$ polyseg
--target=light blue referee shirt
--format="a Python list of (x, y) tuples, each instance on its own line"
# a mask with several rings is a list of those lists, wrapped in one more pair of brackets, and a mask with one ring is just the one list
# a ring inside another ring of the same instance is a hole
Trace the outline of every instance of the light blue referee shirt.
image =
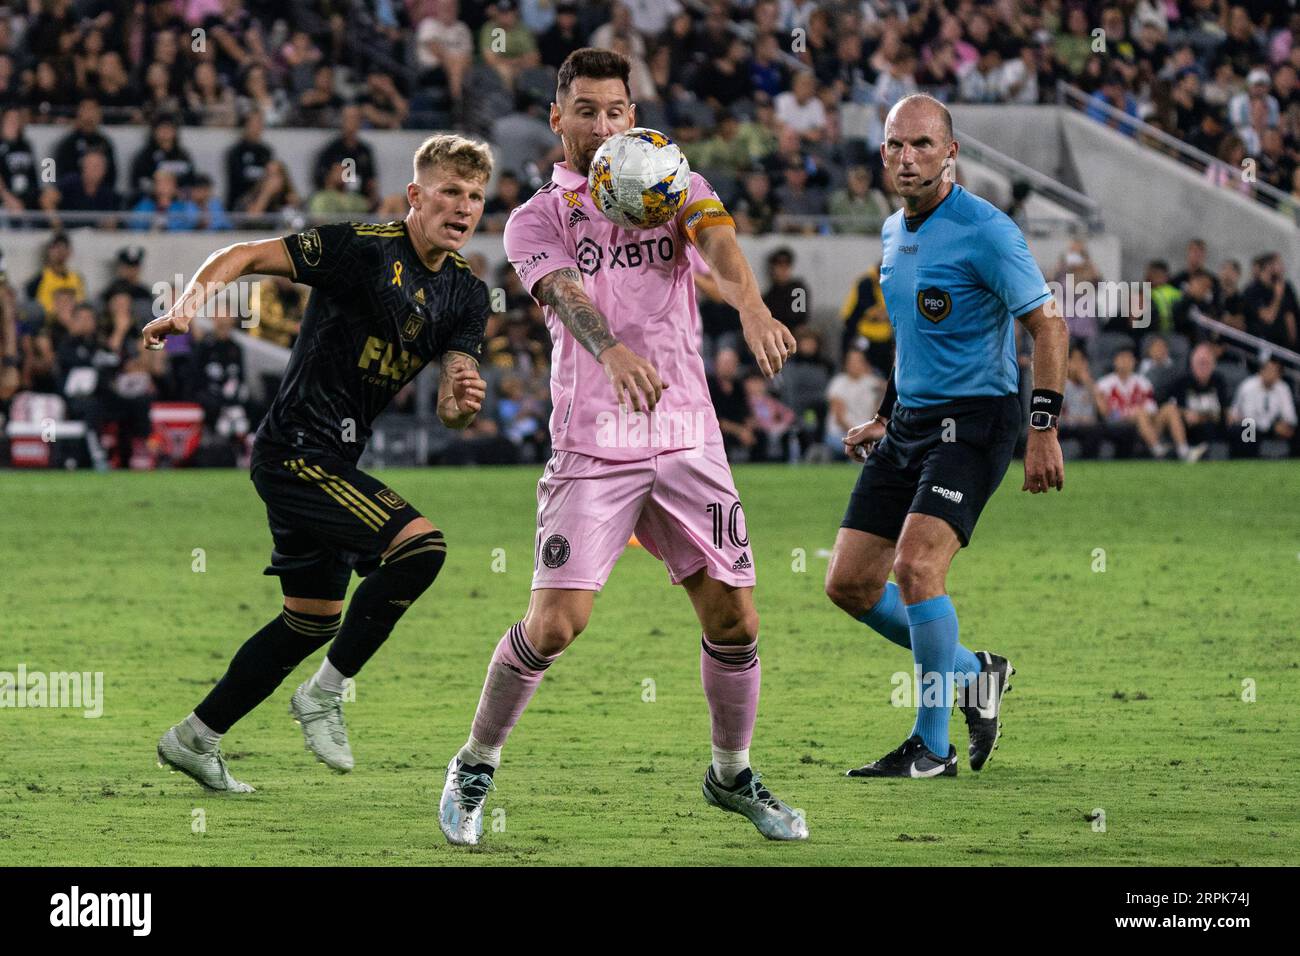
[(1018, 392), (1019, 377), (1013, 322), (1049, 300), (1051, 293), (1021, 231), (1009, 217), (988, 202), (953, 184), (950, 194), (911, 231), (905, 223), (904, 210), (896, 211), (882, 226), (883, 252), (881, 284), (896, 343), (895, 380), (899, 403), (905, 407), (934, 405), (965, 397), (1005, 395)]

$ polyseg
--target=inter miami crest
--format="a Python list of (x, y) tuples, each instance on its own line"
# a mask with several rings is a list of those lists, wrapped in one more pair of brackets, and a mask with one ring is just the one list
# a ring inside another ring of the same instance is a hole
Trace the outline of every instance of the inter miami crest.
[(930, 321), (936, 324), (948, 316), (951, 310), (951, 297), (949, 293), (939, 288), (932, 287), (918, 291), (917, 304), (920, 314)]
[(548, 568), (555, 569), (566, 563), (570, 555), (570, 546), (566, 538), (559, 534), (553, 534), (542, 545), (541, 553), (542, 561)]

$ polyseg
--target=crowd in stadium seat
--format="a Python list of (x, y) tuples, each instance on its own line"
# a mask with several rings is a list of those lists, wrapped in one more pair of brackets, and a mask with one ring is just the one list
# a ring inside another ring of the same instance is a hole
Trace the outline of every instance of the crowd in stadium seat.
[[(127, 230), (221, 230), (242, 215), (253, 229), (283, 231), (306, 216), (401, 218), (405, 197), (381, 195), (366, 130), (456, 127), (485, 137), (495, 145), (500, 171), (481, 230), (499, 234), (510, 212), (543, 183), (561, 152), (545, 118), (559, 63), (580, 45), (602, 45), (629, 55), (639, 122), (669, 130), (728, 203), (743, 234), (870, 234), (900, 204), (881, 177), (878, 149), (885, 112), (899, 97), (921, 89), (950, 102), (1033, 103), (1055, 101), (1057, 80), (1069, 81), (1090, 96), (1093, 116), (1131, 134), (1137, 125), (1102, 108), (1107, 103), (1222, 160), (1205, 174), (1229, 188), (1256, 191), (1237, 171), (1251, 158), (1259, 180), (1289, 193), (1300, 216), (1300, 14), (1273, 0), (1099, 0), (977, 3), (972, 0), (625, 0), (354, 0), (340, 4), (254, 0), (162, 0), (133, 4), (50, 0), (0, 11), (0, 218), (26, 211), (37, 226), (74, 228), (77, 212), (99, 211), (112, 217), (97, 224)], [(875, 269), (859, 276), (843, 308), (840, 348), (827, 348), (808, 322), (813, 304), (788, 249), (777, 249), (757, 267), (773, 313), (798, 333), (799, 354), (771, 390), (753, 381), (737, 319), (705, 275), (697, 276), (705, 350), (717, 395), (730, 407), (729, 446), (739, 458), (838, 455), (838, 435), (888, 375), (893, 346)], [(1196, 318), (1218, 319), (1278, 347), (1296, 349), (1299, 306), (1277, 255), (1208, 267), (1202, 243), (1175, 274), (1161, 261), (1148, 264), (1153, 327), (1140, 333), (1116, 318), (1063, 307), (1075, 342), (1085, 354), (1072, 405), (1104, 432), (1109, 414), (1098, 409), (1092, 382), (1111, 372), (1121, 344), (1173, 381), (1194, 373), (1193, 345), (1208, 341), (1230, 389), (1219, 410), (1264, 409), (1272, 438), (1287, 440), (1286, 380), (1244, 363)], [(243, 375), (219, 355), (206, 363), (221, 374), (196, 374), (191, 351), (141, 356), (119, 328), (129, 298), (135, 331), (146, 316), (139, 295), (122, 286), (104, 302), (87, 304), (64, 239), (52, 241), (43, 272), (20, 290), (6, 285), (0, 404), (21, 388), (66, 388), (57, 346), (91, 315), (96, 326), (98, 397), (129, 373), (156, 398), (192, 398), (235, 439), (258, 415), (244, 400)], [(509, 269), (491, 277), (478, 273), (507, 292), (506, 311), (492, 319), (486, 363), (495, 377), (488, 407), (452, 460), (536, 460), (546, 453), (548, 341), (538, 310)], [(281, 345), (293, 344), (305, 291), (284, 280), (265, 280), (254, 334)], [(286, 126), (338, 128), (312, 164), (312, 181), (297, 183), (265, 139), (265, 129)], [(1153, 380), (1155, 452), (1184, 425), (1190, 448), (1207, 393), (1201, 383), (1163, 394)], [(224, 183), (199, 175), (184, 140), (195, 125), (231, 128)], [(53, 121), (69, 127), (54, 149), (56, 180), (46, 182), (24, 127)], [(104, 125), (145, 123), (150, 140), (136, 155), (118, 157)], [(1048, 277), (1100, 280), (1080, 240)], [(97, 415), (116, 414), (129, 405), (105, 396)], [(1084, 453), (1108, 443), (1087, 432)], [(122, 434), (137, 426), (122, 413)], [(129, 172), (119, 193), (118, 164)]]

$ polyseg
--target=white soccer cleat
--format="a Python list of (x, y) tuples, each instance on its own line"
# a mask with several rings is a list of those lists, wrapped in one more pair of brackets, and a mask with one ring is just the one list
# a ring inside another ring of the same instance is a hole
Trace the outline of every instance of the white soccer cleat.
[(495, 789), (492, 774), (492, 767), (485, 765), (463, 766), (458, 757), (453, 757), (448, 766), (439, 809), (439, 824), (444, 835), (450, 843), (458, 845), (477, 845), (480, 841), (483, 829), (483, 803), (488, 792)]
[(331, 769), (345, 773), (354, 769), (354, 759), (349, 745), (346, 727), (343, 719), (340, 695), (317, 696), (311, 689), (309, 680), (298, 687), (291, 699), (290, 712), (303, 731), (306, 748)]
[(182, 772), (209, 791), (235, 793), (254, 793), (254, 788), (233, 778), (219, 749), (205, 752), (196, 750), (185, 744), (178, 735), (176, 727), (172, 727), (160, 739), (157, 746), (158, 766), (163, 767), (170, 766), (174, 771)]

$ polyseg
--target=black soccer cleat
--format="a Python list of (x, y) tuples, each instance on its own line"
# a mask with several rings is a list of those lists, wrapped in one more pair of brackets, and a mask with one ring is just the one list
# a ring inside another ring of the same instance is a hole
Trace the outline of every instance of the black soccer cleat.
[(914, 735), (906, 740), (900, 747), (872, 763), (846, 772), (848, 777), (889, 777), (922, 778), (957, 775), (957, 759), (955, 747), (950, 745), (948, 757), (944, 759), (928, 749), (919, 735)]
[(987, 652), (978, 652), (976, 656), (981, 660), (982, 670), (975, 680), (958, 690), (958, 706), (967, 721), (969, 737), (969, 762), (972, 770), (979, 772), (997, 748), (1002, 726), (1000, 716), (1002, 696), (1011, 689), (1008, 678), (1017, 671), (1006, 658)]

